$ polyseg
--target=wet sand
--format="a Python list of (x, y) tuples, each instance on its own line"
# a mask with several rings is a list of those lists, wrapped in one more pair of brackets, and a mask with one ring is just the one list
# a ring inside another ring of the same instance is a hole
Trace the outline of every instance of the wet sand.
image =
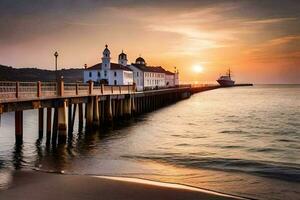
[(184, 200), (188, 199), (207, 200), (225, 200), (242, 199), (244, 198), (234, 197), (194, 188), (172, 184), (163, 184), (156, 182), (148, 181), (144, 181), (140, 179), (125, 179), (113, 177), (98, 177), (74, 175), (65, 175), (28, 171), (17, 171), (13, 174), (11, 184), (9, 188), (0, 192), (0, 199), (11, 200), (27, 199), (34, 200), (46, 200), (50, 199), (63, 200), (69, 199), (76, 200), (96, 200), (100, 199), (111, 200), (134, 200), (141, 199), (145, 200), (156, 199), (154, 200), (161, 199)]

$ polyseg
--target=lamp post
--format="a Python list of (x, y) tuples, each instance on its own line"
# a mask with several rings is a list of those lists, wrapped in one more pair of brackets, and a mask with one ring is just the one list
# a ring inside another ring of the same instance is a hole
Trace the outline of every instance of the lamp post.
[(57, 61), (58, 53), (57, 50), (54, 54), (55, 58), (55, 73), (56, 81), (58, 81), (57, 68)]

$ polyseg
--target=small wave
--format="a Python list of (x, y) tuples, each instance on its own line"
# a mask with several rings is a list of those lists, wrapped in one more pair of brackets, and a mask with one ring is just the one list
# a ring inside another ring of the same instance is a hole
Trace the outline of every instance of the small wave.
[(249, 132), (238, 130), (225, 130), (218, 133), (222, 133), (235, 134), (245, 134)]
[(280, 149), (270, 148), (252, 148), (248, 149), (248, 151), (253, 152), (280, 152), (281, 150)]
[(184, 143), (180, 143), (182, 144), (178, 144), (175, 146), (190, 146), (190, 144)]
[(149, 160), (160, 161), (168, 163), (177, 166), (183, 166), (191, 168), (202, 168), (219, 170), (228, 171), (238, 171), (266, 177), (295, 182), (300, 182), (300, 166), (294, 164), (290, 166), (286, 163), (270, 162), (265, 162), (253, 160), (234, 159), (224, 158), (217, 158), (207, 157), (197, 158), (181, 156), (168, 156), (126, 156), (126, 158), (137, 159), (144, 159)]
[(220, 148), (229, 149), (237, 149), (244, 148), (242, 146), (234, 145), (226, 145), (228, 146), (223, 146)]

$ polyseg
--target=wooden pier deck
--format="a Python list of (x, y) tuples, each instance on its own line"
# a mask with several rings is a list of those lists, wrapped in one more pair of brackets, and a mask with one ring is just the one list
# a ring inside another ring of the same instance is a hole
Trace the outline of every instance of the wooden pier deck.
[[(67, 83), (61, 82), (0, 82), (0, 114), (7, 112), (15, 112), (15, 133), (16, 143), (22, 143), (23, 139), (23, 110), (38, 109), (38, 130), (39, 138), (43, 138), (44, 133), (46, 133), (47, 142), (52, 141), (52, 144), (65, 143), (67, 139), (72, 137), (76, 114), (78, 117), (78, 126), (80, 132), (85, 127), (86, 129), (100, 126), (122, 118), (143, 113), (152, 111), (180, 100), (188, 98), (193, 94), (198, 92), (220, 88), (218, 85), (197, 85), (199, 86), (184, 85), (172, 88), (166, 88), (162, 89), (137, 92), (134, 85), (108, 86), (110, 85), (96, 85), (92, 82), (86, 83)], [(44, 116), (46, 119), (46, 130), (44, 130)]]

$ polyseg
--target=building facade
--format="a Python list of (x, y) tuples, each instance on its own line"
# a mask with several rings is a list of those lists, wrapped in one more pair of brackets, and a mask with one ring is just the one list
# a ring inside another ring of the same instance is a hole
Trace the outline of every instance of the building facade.
[(110, 51), (107, 45), (106, 44), (102, 57), (102, 63), (99, 63), (85, 69), (84, 74), (84, 82), (92, 81), (96, 83), (101, 83), (111, 85), (132, 85), (133, 83), (133, 74), (132, 70), (128, 67), (127, 66), (127, 56), (126, 54), (122, 52), (119, 56), (118, 63), (113, 63), (111, 62)]
[(174, 73), (167, 70), (160, 66), (156, 67), (152, 66), (148, 66), (144, 59), (142, 57), (138, 57), (135, 61), (135, 63), (128, 65), (128, 61), (127, 56), (123, 51), (118, 57), (118, 63), (112, 63), (111, 60), (110, 51), (106, 45), (102, 55), (102, 62), (86, 68), (84, 72), (84, 82), (92, 81), (96, 83), (102, 84), (115, 85), (132, 85), (134, 82), (138, 91), (153, 89), (169, 87), (174, 87), (179, 85), (179, 73), (175, 69)]
[(153, 89), (158, 88), (169, 87), (173, 87), (177, 85), (179, 85), (179, 80), (178, 71), (174, 73), (171, 72), (166, 70), (160, 66), (159, 67), (147, 66), (147, 64), (143, 58), (142, 57), (138, 57), (135, 62), (136, 63), (132, 63), (129, 67), (133, 72), (133, 78), (137, 88), (137, 90)]

